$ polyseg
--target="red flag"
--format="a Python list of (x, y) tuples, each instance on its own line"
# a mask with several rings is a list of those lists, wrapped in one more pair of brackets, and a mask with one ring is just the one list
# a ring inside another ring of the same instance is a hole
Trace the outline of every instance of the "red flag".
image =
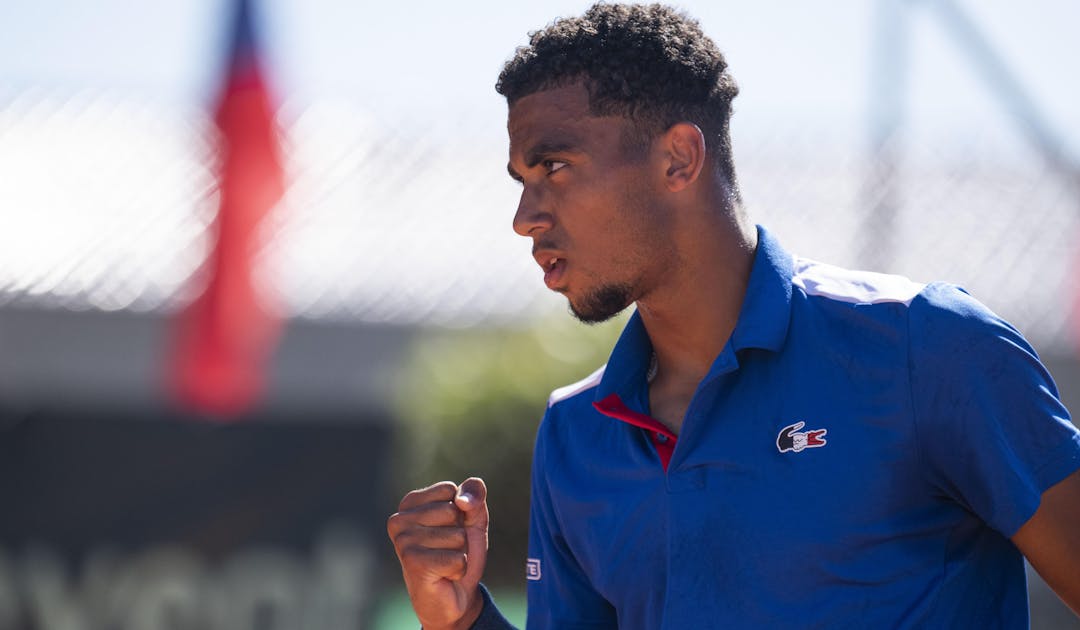
[(228, 417), (243, 413), (256, 402), (263, 389), (263, 369), (276, 340), (280, 322), (257, 293), (254, 278), (254, 258), (260, 246), (259, 227), (283, 194), (283, 171), (278, 155), (272, 103), (258, 65), (248, 1), (239, 0), (228, 72), (215, 116), (221, 137), (220, 205), (216, 221), (217, 239), (205, 266), (209, 277), (205, 291), (177, 319), (177, 342), (172, 368), (172, 389), (182, 404), (203, 413)]

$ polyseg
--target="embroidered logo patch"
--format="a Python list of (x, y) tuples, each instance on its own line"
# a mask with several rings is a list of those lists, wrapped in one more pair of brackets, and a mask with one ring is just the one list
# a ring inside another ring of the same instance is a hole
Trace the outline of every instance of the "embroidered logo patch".
[(779, 452), (799, 452), (807, 448), (814, 448), (826, 445), (825, 435), (828, 429), (818, 429), (804, 432), (798, 431), (805, 426), (805, 422), (801, 421), (783, 428), (779, 433), (776, 442)]
[(541, 578), (541, 564), (539, 559), (528, 558), (526, 568), (526, 576), (528, 580), (539, 581)]

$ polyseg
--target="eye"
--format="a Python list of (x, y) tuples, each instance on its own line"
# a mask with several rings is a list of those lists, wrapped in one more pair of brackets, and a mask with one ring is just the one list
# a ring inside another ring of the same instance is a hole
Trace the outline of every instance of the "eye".
[(560, 170), (567, 166), (566, 162), (555, 160), (544, 160), (542, 164), (549, 175)]

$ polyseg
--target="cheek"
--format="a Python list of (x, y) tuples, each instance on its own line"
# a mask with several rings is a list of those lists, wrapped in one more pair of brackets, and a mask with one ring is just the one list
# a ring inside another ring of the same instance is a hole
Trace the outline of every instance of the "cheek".
[(570, 195), (566, 190), (552, 191), (550, 199), (556, 215), (556, 221), (568, 247), (572, 247), (583, 264), (587, 262), (594, 267), (624, 264), (632, 259), (632, 252), (639, 251), (643, 243), (648, 239), (651, 228), (647, 220), (649, 216), (638, 187), (623, 178), (613, 178), (602, 186), (591, 187), (577, 186)]

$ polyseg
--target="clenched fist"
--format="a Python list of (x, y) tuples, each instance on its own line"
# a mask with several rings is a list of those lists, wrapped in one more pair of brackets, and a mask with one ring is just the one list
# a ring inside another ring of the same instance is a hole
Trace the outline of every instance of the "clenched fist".
[(488, 511), (486, 503), (486, 486), (481, 479), (473, 477), (466, 480), (459, 485), (446, 481), (408, 493), (399, 504), (398, 512), (389, 517), (387, 528), (401, 565), (406, 586), (414, 609), (425, 630), (456, 630), (469, 628), (482, 612), (483, 600), (478, 587), (485, 565), (488, 546)]

